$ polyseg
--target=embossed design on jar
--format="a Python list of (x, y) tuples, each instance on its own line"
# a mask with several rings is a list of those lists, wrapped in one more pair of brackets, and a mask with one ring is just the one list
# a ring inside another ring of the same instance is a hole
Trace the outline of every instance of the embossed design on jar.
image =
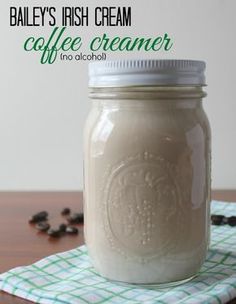
[[(176, 238), (171, 239), (171, 235), (176, 235), (176, 229), (183, 230), (181, 215), (183, 215), (183, 209), (181, 205), (181, 197), (176, 176), (176, 167), (161, 157), (156, 156), (146, 151), (134, 156), (130, 156), (121, 162), (109, 167), (105, 173), (103, 183), (102, 193), (104, 228), (108, 240), (112, 248), (127, 258), (137, 258), (140, 262), (145, 262), (155, 257), (160, 256), (172, 251), (176, 244)], [(172, 221), (176, 224), (172, 225)], [(163, 235), (167, 236), (166, 239)]]

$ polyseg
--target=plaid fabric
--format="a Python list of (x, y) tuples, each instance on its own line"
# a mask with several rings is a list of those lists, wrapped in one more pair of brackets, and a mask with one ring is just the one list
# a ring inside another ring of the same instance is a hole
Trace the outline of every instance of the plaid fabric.
[[(208, 257), (199, 274), (194, 280), (176, 287), (163, 289), (158, 289), (154, 287), (146, 288), (110, 282), (98, 275), (91, 265), (85, 246), (66, 252), (53, 255), (43, 259), (34, 264), (29, 266), (16, 268), (0, 275), (0, 289), (17, 296), (39, 303), (49, 304), (56, 303), (72, 304), (77, 303), (109, 303), (113, 304), (117, 303), (134, 304), (143, 303), (147, 304), (162, 303), (188, 304), (205, 303), (226, 303), (231, 299), (236, 298), (236, 227), (226, 226), (212, 227), (212, 242)], [(236, 215), (236, 204), (213, 201), (212, 206), (212, 213), (228, 215)]]

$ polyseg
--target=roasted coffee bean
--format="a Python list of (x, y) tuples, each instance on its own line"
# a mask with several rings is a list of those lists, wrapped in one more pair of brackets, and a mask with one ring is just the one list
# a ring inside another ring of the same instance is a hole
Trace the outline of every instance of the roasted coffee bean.
[(46, 211), (43, 211), (39, 212), (33, 215), (29, 220), (30, 223), (36, 223), (47, 220), (48, 214), (48, 212)]
[(52, 237), (56, 238), (61, 236), (61, 231), (58, 229), (49, 229), (47, 232), (47, 234), (51, 237)]
[(73, 226), (67, 226), (66, 229), (66, 233), (71, 234), (78, 234), (78, 228)]
[(67, 219), (69, 223), (74, 224), (80, 224), (84, 222), (84, 217), (83, 213), (75, 213), (73, 214)]
[(224, 218), (226, 218), (222, 215), (211, 215), (211, 221), (212, 225), (218, 225), (216, 226), (221, 225), (224, 223)]
[(236, 216), (232, 216), (227, 218), (228, 222), (228, 225), (232, 226), (236, 226)]
[(65, 232), (67, 227), (67, 225), (63, 223), (59, 225), (59, 229), (61, 232)]
[(50, 226), (50, 224), (46, 222), (41, 222), (37, 223), (35, 227), (39, 230), (41, 231), (45, 231), (49, 230)]
[(69, 215), (71, 211), (70, 208), (66, 208), (68, 207), (64, 208), (61, 212), (61, 215)]
[(223, 224), (228, 224), (228, 219), (225, 215), (223, 219)]

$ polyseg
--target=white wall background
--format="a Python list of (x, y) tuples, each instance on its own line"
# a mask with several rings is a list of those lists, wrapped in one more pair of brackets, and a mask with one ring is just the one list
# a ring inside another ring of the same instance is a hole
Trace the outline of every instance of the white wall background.
[[(0, 158), (0, 190), (77, 190), (82, 188), (82, 129), (89, 107), (87, 96), (87, 62), (62, 62), (58, 61), (52, 65), (40, 65), (39, 60), (39, 54), (25, 52), (22, 48), (23, 41), (31, 34), (44, 34), (48, 35), (51, 29), (43, 28), (10, 28), (9, 23), (9, 5), (33, 6), (31, 5), (78, 6), (87, 5), (91, 8), (104, 5), (132, 5), (133, 24), (131, 28), (96, 28), (92, 26), (85, 28), (74, 28), (68, 29), (68, 33), (77, 36), (82, 36), (85, 45), (94, 35), (106, 32), (111, 35), (152, 36), (156, 36), (167, 32), (174, 40), (174, 45), (171, 52), (124, 54), (114, 53), (108, 55), (108, 59), (120, 57), (124, 58), (133, 56), (138, 57), (204, 59), (207, 63), (207, 86), (208, 97), (203, 101), (211, 123), (213, 139), (212, 174), (213, 188), (236, 188), (235, 166), (236, 144), (235, 140), (236, 126), (236, 49), (235, 38), (236, 20), (235, 16), (236, 6), (236, 0), (160, 0), (132, 1), (122, 0), (100, 1), (88, 0), (80, 1), (70, 0), (66, 1), (58, 0), (44, 1), (27, 0), (17, 1), (12, 0), (0, 2)], [(83, 51), (88, 51), (84, 46)]]

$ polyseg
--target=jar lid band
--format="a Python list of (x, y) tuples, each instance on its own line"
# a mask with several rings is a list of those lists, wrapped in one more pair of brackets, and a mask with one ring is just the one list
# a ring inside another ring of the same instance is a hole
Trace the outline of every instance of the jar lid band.
[(144, 60), (122, 60), (106, 61), (94, 62), (89, 64), (89, 87), (116, 87), (139, 86), (153, 86), (158, 85), (162, 86), (167, 85), (201, 85), (199, 86), (205, 85), (205, 77), (204, 73), (206, 65), (204, 61), (190, 60), (148, 60), (142, 59)]

